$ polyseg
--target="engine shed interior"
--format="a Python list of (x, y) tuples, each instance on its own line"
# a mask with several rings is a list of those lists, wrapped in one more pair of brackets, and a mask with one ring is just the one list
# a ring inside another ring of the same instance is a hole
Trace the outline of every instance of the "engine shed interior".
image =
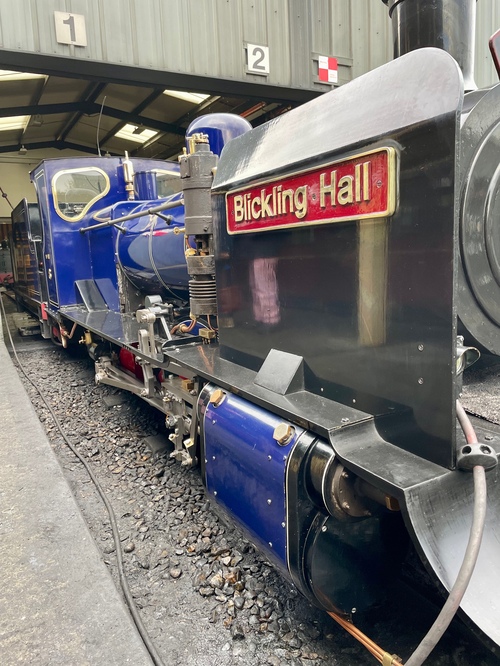
[[(500, 589), (498, 567), (500, 488), (498, 466), (500, 423), (461, 402), (465, 370), (482, 355), (487, 363), (500, 356), (500, 276), (497, 223), (499, 202), (500, 83), (477, 89), (473, 63), (476, 9), (475, 0), (382, 0), (377, 9), (392, 19), (395, 58), (357, 76), (345, 56), (326, 60), (344, 79), (322, 79), (323, 55), (313, 52), (305, 86), (292, 85), (299, 69), (293, 60), (290, 81), (257, 83), (250, 58), (252, 44), (245, 42), (246, 70), (234, 86), (239, 93), (253, 91), (248, 99), (227, 95), (228, 77), (182, 114), (177, 100), (160, 121), (165, 96), (179, 99), (150, 73), (144, 90), (137, 82), (130, 111), (118, 111), (104, 101), (119, 77), (140, 71), (109, 62), (110, 79), (86, 84), (77, 103), (64, 103), (51, 148), (73, 152), (45, 156), (29, 171), (34, 194), (26, 194), (12, 212), (9, 240), (16, 303), (33, 315), (42, 336), (62, 348), (83, 347), (94, 363), (96, 383), (127, 390), (162, 412), (172, 449), (169, 456), (186, 468), (199, 467), (208, 497), (312, 604), (349, 622), (353, 614), (383, 603), (384, 592), (411, 548), (447, 601), (441, 613), (457, 612), (495, 654), (500, 650), (500, 609), (491, 589)], [(0, 142), (0, 154), (44, 149), (52, 140), (28, 143), (28, 131), (36, 132), (33, 110), (57, 116), (58, 110), (41, 100), (53, 82), (50, 75), (39, 86), (18, 145)], [(438, 630), (405, 663), (420, 665), (439, 638)], [(120, 133), (130, 123), (143, 143), (129, 151), (135, 139)], [(491, 39), (492, 61), (500, 77), (498, 41)], [(83, 63), (68, 52), (64, 66), (79, 69)], [(88, 136), (96, 130), (97, 155)], [(0, 64), (11, 57), (0, 48)]]

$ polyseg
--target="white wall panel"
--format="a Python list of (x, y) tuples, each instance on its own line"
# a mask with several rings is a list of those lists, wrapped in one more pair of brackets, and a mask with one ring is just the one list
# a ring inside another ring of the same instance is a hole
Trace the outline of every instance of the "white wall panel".
[(33, 24), (32, 4), (30, 0), (10, 0), (6, 2), (0, 2), (0, 38), (2, 47), (8, 49), (19, 49), (33, 51), (38, 48), (38, 26)]
[(489, 51), (488, 40), (493, 33), (500, 29), (500, 0), (479, 0), (477, 4), (476, 45), (475, 54), (475, 71), (476, 83), (480, 88), (498, 82), (498, 77)]
[(190, 39), (192, 66), (192, 72), (204, 76), (210, 76), (217, 72), (221, 75), (219, 64), (219, 42), (225, 38), (226, 33), (224, 21), (217, 22), (217, 5), (211, 0), (197, 0), (197, 3), (187, 3), (188, 9), (188, 32)]
[(243, 36), (242, 8), (240, 2), (233, 2), (230, 0), (214, 0), (213, 4), (218, 17), (224, 17), (224, 25), (220, 26), (219, 31), (218, 49), (219, 55), (219, 67), (222, 78), (238, 78), (243, 70), (245, 61), (244, 51), (241, 47), (244, 41)]
[(132, 45), (134, 62), (137, 66), (149, 68), (157, 67), (158, 63), (162, 63), (164, 55), (163, 50), (163, 41), (168, 42), (168, 38), (167, 33), (162, 30), (163, 27), (158, 19), (159, 13), (159, 1), (145, 3), (141, 0), (130, 0), (131, 20), (133, 28), (132, 31)]
[[(130, 5), (130, 0), (104, 0), (99, 3), (100, 7), (101, 29), (101, 37), (103, 45), (103, 50), (104, 60), (119, 64), (136, 65), (132, 43), (132, 34), (134, 31), (141, 43), (141, 49), (146, 36), (138, 34), (136, 25), (133, 25), (133, 16)], [(144, 4), (149, 5), (150, 0)], [(82, 49), (74, 47), (79, 51)]]
[[(267, 0), (241, 0), (241, 4), (243, 20), (243, 39), (247, 42), (263, 45), (268, 45), (267, 18)], [(284, 2), (280, 3), (284, 6)], [(222, 15), (220, 20), (223, 20)]]
[(270, 71), (273, 83), (284, 86), (289, 85), (291, 74), (290, 32), (288, 28), (290, 22), (289, 7), (289, 3), (282, 0), (267, 0), (267, 10), (268, 42), (261, 44), (270, 46)]
[(159, 69), (169, 70), (176, 72), (191, 71), (192, 67), (192, 63), (190, 55), (191, 48), (187, 33), (188, 17), (188, 3), (177, 0), (160, 0), (158, 4), (159, 6), (158, 16), (162, 35), (162, 60), (159, 64)]

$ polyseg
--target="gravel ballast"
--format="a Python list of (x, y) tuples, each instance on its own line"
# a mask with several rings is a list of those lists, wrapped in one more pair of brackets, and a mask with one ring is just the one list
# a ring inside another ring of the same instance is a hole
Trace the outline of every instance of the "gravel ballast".
[[(378, 663), (322, 611), (314, 608), (260, 556), (242, 534), (219, 518), (206, 496), (198, 469), (185, 469), (162, 452), (161, 439), (166, 433), (163, 416), (134, 396), (111, 387), (95, 385), (93, 363), (87, 357), (73, 357), (63, 350), (52, 348), (20, 354), (21, 361), (55, 411), (74, 447), (88, 460), (113, 505), (117, 517), (130, 587), (144, 622), (166, 664), (191, 666), (262, 665), (278, 666), (367, 665)], [(66, 446), (51, 417), (33, 388), (24, 382), (107, 566), (117, 581), (114, 547), (108, 516), (86, 472)], [(404, 597), (397, 595), (369, 619), (364, 618), (360, 626), (387, 651), (407, 658), (434, 620), (437, 610), (410, 593)], [(495, 666), (500, 660), (487, 651), (457, 622), (426, 663), (430, 666)], [(154, 436), (159, 446), (149, 448), (147, 439)]]

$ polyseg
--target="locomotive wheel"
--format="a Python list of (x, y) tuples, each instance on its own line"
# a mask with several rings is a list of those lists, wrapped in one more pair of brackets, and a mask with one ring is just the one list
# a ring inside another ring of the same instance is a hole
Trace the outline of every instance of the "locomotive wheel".
[(493, 354), (500, 355), (500, 232), (498, 226), (500, 215), (500, 169), (498, 156), (500, 152), (500, 122), (497, 114), (500, 103), (500, 85), (485, 93), (469, 114), (462, 127), (461, 155), (460, 160), (461, 205), (459, 281), (457, 297), (457, 315), (474, 340)]

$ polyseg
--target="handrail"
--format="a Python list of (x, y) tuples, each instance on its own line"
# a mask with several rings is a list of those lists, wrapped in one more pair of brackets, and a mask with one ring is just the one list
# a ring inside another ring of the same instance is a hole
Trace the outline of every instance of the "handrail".
[[(103, 228), (110, 226), (116, 226), (122, 233), (126, 233), (126, 228), (118, 226), (120, 223), (126, 221), (136, 219), (148, 215), (154, 215), (166, 210), (178, 207), (184, 205), (184, 199), (182, 198), (174, 202), (170, 201), (170, 202), (153, 207), (115, 219), (108, 218), (107, 220), (97, 224), (85, 227), (82, 227), (78, 230), (83, 234), (93, 230)], [(159, 215), (164, 219), (166, 217)]]

